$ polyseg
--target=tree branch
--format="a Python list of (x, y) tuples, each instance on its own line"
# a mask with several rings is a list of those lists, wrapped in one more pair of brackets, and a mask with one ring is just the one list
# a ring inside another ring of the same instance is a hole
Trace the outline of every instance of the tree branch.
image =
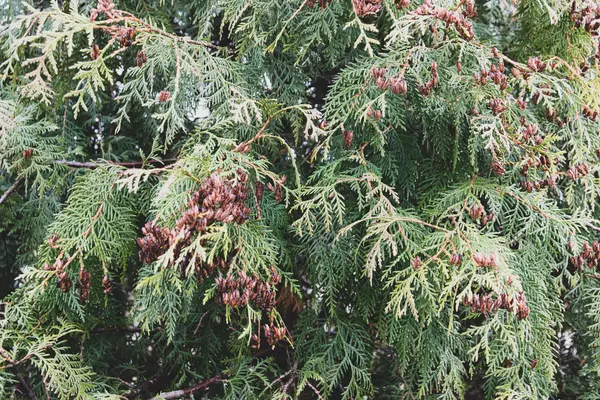
[(272, 118), (270, 117), (269, 116), (264, 124), (255, 136), (246, 142), (243, 142), (238, 145), (235, 149), (235, 151), (242, 152), (246, 151), (252, 143), (261, 138), (262, 138), (264, 133), (266, 129), (270, 123)]
[[(147, 164), (154, 165), (166, 165), (171, 164), (177, 161), (176, 157), (162, 160), (154, 159), (146, 161), (128, 162), (122, 162), (108, 161), (108, 163), (113, 165), (133, 168), (137, 167), (141, 167)], [(93, 169), (97, 168), (101, 165), (97, 162), (92, 161), (88, 162), (83, 162), (63, 160), (57, 160), (56, 164), (64, 165), (73, 168), (84, 168)]]
[(28, 384), (24, 377), (21, 369), (19, 365), (20, 363), (25, 361), (33, 356), (33, 353), (28, 354), (27, 356), (22, 359), (17, 361), (12, 358), (9, 353), (5, 349), (0, 346), (0, 353), (5, 359), (7, 363), (7, 367), (13, 367), (15, 375), (16, 375), (24, 389), (32, 400), (38, 400), (36, 395)]
[[(131, 326), (126, 327), (104, 327), (96, 328), (91, 331), (92, 334), (113, 333), (142, 333), (142, 328)], [(160, 331), (162, 327), (156, 327), (151, 331)]]
[(218, 375), (201, 382), (194, 386), (182, 389), (169, 392), (165, 392), (157, 396), (153, 397), (148, 400), (164, 400), (177, 399), (193, 393), (197, 391), (205, 389), (211, 385), (223, 381), (223, 378)]
[[(161, 375), (157, 375), (151, 379), (149, 379), (143, 382), (137, 386), (132, 388), (129, 393), (125, 394), (124, 397), (128, 399), (130, 399), (137, 398), (147, 387), (156, 383), (161, 377)], [(130, 387), (133, 386), (126, 382), (121, 380), (124, 383), (128, 386)]]
[(15, 367), (15, 373), (24, 389), (32, 400), (38, 400), (37, 396), (35, 394), (25, 379), (20, 370), (21, 369), (17, 367), (16, 369)]
[(20, 178), (15, 181), (11, 187), (8, 188), (0, 198), (0, 204), (1, 204), (21, 185), (24, 179)]
[(315, 386), (310, 383), (310, 381), (306, 381), (307, 384), (313, 391), (318, 397), (321, 400), (323, 400), (323, 398), (320, 392)]

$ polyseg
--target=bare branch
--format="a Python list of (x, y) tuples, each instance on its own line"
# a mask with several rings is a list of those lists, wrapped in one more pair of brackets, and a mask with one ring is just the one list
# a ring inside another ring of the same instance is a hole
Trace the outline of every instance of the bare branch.
[(0, 204), (1, 204), (21, 185), (24, 179), (20, 178), (15, 181), (11, 187), (8, 188), (0, 198)]
[(169, 392), (165, 392), (157, 396), (153, 397), (148, 400), (164, 400), (177, 399), (193, 393), (197, 391), (202, 390), (208, 388), (210, 385), (224, 381), (221, 376), (218, 375), (208, 379), (194, 386), (182, 389)]
[(35, 394), (25, 379), (22, 373), (21, 372), (20, 368), (17, 367), (15, 370), (15, 373), (24, 389), (32, 400), (38, 400), (37, 396)]

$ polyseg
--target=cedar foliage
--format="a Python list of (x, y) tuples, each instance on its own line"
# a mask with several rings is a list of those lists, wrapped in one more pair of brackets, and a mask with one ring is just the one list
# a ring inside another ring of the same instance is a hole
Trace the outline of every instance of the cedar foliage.
[(129, 0), (9, 2), (2, 2), (0, 40), (0, 217), (1, 245), (0, 397), (23, 399), (147, 399), (154, 396), (232, 399), (434, 399), (482, 398), (497, 399), (600, 398), (600, 256), (598, 211), (600, 139), (597, 117), (600, 106), (599, 58), (600, 6), (592, 0), (523, 0), (512, 2), (461, 0)]

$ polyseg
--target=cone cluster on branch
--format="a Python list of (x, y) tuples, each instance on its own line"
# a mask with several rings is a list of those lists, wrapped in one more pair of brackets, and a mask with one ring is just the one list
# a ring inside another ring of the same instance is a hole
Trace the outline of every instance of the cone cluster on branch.
[(157, 260), (171, 248), (173, 252), (172, 260), (180, 266), (182, 273), (187, 270), (190, 262), (195, 261), (194, 269), (201, 281), (211, 275), (215, 268), (226, 270), (233, 254), (230, 254), (228, 260), (217, 259), (214, 263), (209, 265), (197, 259), (187, 256), (179, 260), (182, 250), (190, 245), (197, 234), (201, 234), (207, 231), (208, 227), (216, 223), (230, 223), (243, 224), (249, 217), (252, 210), (245, 204), (248, 195), (247, 176), (243, 171), (238, 170), (235, 178), (226, 179), (215, 173), (206, 180), (188, 202), (186, 209), (176, 223), (174, 228), (159, 227), (153, 222), (148, 222), (142, 229), (143, 236), (137, 240), (140, 247), (139, 257), (142, 262), (148, 264)]
[(96, 8), (92, 9), (90, 16), (90, 21), (95, 21), (102, 13), (108, 19), (119, 18), (122, 14), (120, 10), (116, 9), (116, 7), (112, 0), (99, 0)]
[[(272, 183), (267, 183), (266, 187), (274, 194), (275, 198), (275, 200), (279, 203), (283, 202), (285, 196), (284, 195), (283, 188), (285, 184), (287, 181), (287, 176), (283, 175), (280, 180), (280, 181)], [(261, 199), (262, 197), (262, 189), (261, 191)]]
[(419, 93), (425, 97), (428, 97), (431, 93), (432, 88), (437, 87), (438, 83), (439, 77), (437, 70), (437, 64), (434, 60), (431, 64), (431, 77), (425, 84), (417, 86)]
[(453, 253), (450, 258), (449, 261), (450, 265), (458, 266), (459, 265), (462, 263), (462, 255), (457, 253)]
[[(548, 187), (552, 188), (556, 186), (559, 175), (553, 170), (552, 166), (558, 162), (558, 159), (553, 158), (552, 155), (527, 152), (520, 162), (520, 174), (526, 178), (520, 181), (520, 186), (522, 190), (530, 193), (534, 191), (539, 191)], [(541, 146), (544, 141), (543, 137), (538, 132), (538, 128), (536, 124), (528, 124), (523, 116), (521, 119), (521, 127), (518, 131), (518, 141), (524, 143), (536, 146)], [(543, 178), (531, 180), (530, 176), (532, 168), (543, 173)]]
[(28, 148), (24, 150), (23, 149), (22, 156), (24, 160), (26, 160), (30, 159), (32, 157), (33, 153), (33, 149), (32, 148)]
[(102, 284), (104, 291), (105, 294), (107, 294), (111, 292), (112, 290), (112, 283), (108, 275), (105, 275), (103, 278)]
[(354, 132), (351, 130), (344, 130), (342, 134), (342, 138), (346, 149), (349, 149), (352, 143), (354, 136)]
[(97, 60), (100, 55), (100, 49), (98, 45), (94, 43), (90, 51), (90, 58), (93, 60)]
[(383, 91), (389, 89), (395, 94), (401, 94), (406, 95), (407, 91), (407, 84), (406, 80), (402, 77), (397, 76), (393, 76), (389, 78), (386, 77), (387, 69), (383, 68), (376, 68), (371, 69), (371, 74), (375, 82), (379, 89)]
[(490, 80), (499, 87), (502, 92), (507, 88), (508, 84), (508, 78), (505, 72), (505, 68), (504, 64), (501, 59), (497, 65), (492, 64), (489, 70), (486, 69), (482, 69), (479, 74), (475, 74), (474, 77), (475, 81), (484, 86), (488, 83), (488, 80)]
[(364, 17), (370, 15), (374, 15), (380, 12), (382, 8), (382, 0), (352, 0), (354, 11), (359, 17)]
[[(276, 293), (275, 288), (281, 282), (281, 277), (275, 268), (271, 268), (269, 280), (265, 281), (255, 275), (250, 277), (243, 271), (238, 272), (237, 277), (230, 273), (226, 276), (216, 278), (217, 296), (217, 302), (221, 304), (227, 305), (235, 309), (252, 304), (268, 315), (268, 323), (264, 325), (262, 332), (264, 338), (270, 346), (274, 346), (286, 337), (287, 331), (285, 326), (277, 327), (274, 321), (272, 312), (276, 303), (275, 297)], [(251, 336), (252, 348), (260, 348), (261, 340), (261, 335), (256, 333)]]
[(474, 34), (472, 22), (466, 19), (475, 17), (477, 15), (472, 1), (464, 1), (465, 5), (463, 11), (461, 12), (441, 7), (435, 6), (431, 0), (426, 0), (413, 12), (417, 15), (425, 15), (432, 16), (438, 19), (454, 26), (458, 34), (464, 39), (469, 41), (474, 38)]
[[(57, 278), (57, 285), (61, 290), (62, 292), (66, 292), (72, 287), (72, 282), (70, 278), (66, 269), (70, 262), (65, 256), (63, 251), (57, 257), (52, 265), (48, 263), (44, 263), (43, 270), (48, 271), (54, 271), (54, 273)], [(52, 249), (56, 248), (56, 244), (60, 238), (56, 234), (51, 236), (48, 240), (48, 244)]]
[(586, 242), (583, 243), (582, 251), (578, 254), (570, 258), (569, 261), (571, 265), (574, 269), (579, 271), (583, 271), (585, 265), (590, 269), (596, 269), (600, 260), (600, 245), (598, 241), (594, 240), (591, 246)]
[[(596, 52), (595, 57), (600, 59), (600, 47), (598, 39), (600, 35), (600, 5), (595, 1), (588, 1), (580, 2), (573, 0), (571, 4), (571, 18), (575, 24), (576, 29), (577, 28), (583, 27), (592, 37), (596, 38), (594, 43)], [(577, 9), (579, 4), (585, 5), (582, 9)]]
[(523, 139), (523, 140), (528, 141), (531, 139), (536, 137), (537, 131), (537, 125), (533, 124), (526, 124), (524, 118), (522, 121), (522, 128), (520, 129), (520, 133)]
[(81, 267), (79, 274), (79, 298), (80, 302), (85, 303), (88, 299), (90, 294), (91, 284), (91, 276), (90, 272), (82, 268)]
[(506, 170), (504, 164), (496, 157), (494, 157), (494, 158), (491, 165), (492, 172), (497, 176), (502, 176), (505, 174)]
[(491, 294), (480, 295), (475, 293), (472, 298), (464, 297), (463, 300), (463, 305), (470, 307), (471, 312), (479, 312), (487, 316), (498, 311), (498, 310), (503, 309), (509, 312), (515, 312), (517, 316), (520, 320), (526, 319), (530, 315), (530, 310), (527, 304), (524, 293), (521, 291), (516, 297), (510, 297), (505, 292), (494, 298)]
[(497, 268), (499, 265), (499, 259), (497, 253), (486, 254), (478, 253), (473, 254), (473, 259), (476, 265), (480, 267), (488, 267)]
[(583, 114), (584, 116), (592, 121), (596, 121), (598, 116), (598, 112), (599, 111), (590, 109), (587, 105), (584, 105), (583, 108)]
[(473, 204), (469, 210), (469, 216), (473, 221), (478, 221), (484, 226), (493, 221), (495, 217), (494, 212), (486, 213), (483, 205), (477, 204)]
[(396, 8), (400, 10), (408, 7), (409, 5), (410, 7), (410, 0), (396, 0), (395, 3)]
[[(264, 336), (270, 346), (274, 346), (278, 342), (284, 339), (287, 334), (287, 330), (285, 326), (279, 327), (276, 326), (272, 323), (263, 325)], [(257, 334), (252, 336), (254, 347), (256, 347), (256, 343), (258, 339)]]
[(600, 33), (599, 31), (600, 27), (600, 4), (593, 2), (588, 2), (586, 6), (580, 10), (577, 10), (577, 1), (573, 1), (571, 11), (571, 18), (575, 23), (577, 28), (583, 26), (585, 30), (589, 33), (594, 36), (598, 36)]
[(251, 303), (255, 305), (266, 313), (270, 313), (273, 309), (275, 305), (275, 286), (280, 283), (281, 277), (273, 267), (269, 281), (264, 281), (257, 276), (249, 276), (243, 271), (239, 271), (236, 278), (233, 274), (229, 274), (225, 277), (216, 277), (217, 295), (218, 302), (222, 304), (228, 305), (233, 308), (243, 307)]
[(166, 90), (163, 90), (158, 94), (157, 99), (159, 103), (164, 103), (170, 100), (171, 96), (170, 92)]
[(573, 181), (575, 181), (584, 176), (588, 175), (589, 171), (589, 167), (588, 167), (587, 163), (583, 162), (571, 166), (567, 171), (567, 176)]
[(136, 32), (135, 28), (133, 28), (121, 27), (118, 32), (118, 36), (119, 44), (123, 47), (128, 47), (132, 45), (134, 36), (135, 36)]
[(422, 265), (422, 261), (420, 257), (418, 256), (417, 256), (411, 259), (411, 265), (414, 270), (418, 270)]
[(138, 68), (141, 68), (147, 61), (147, 57), (144, 51), (143, 50), (139, 50), (136, 57), (136, 64)]
[(378, 121), (383, 117), (383, 114), (381, 110), (379, 109), (373, 109), (370, 105), (367, 110), (367, 115), (369, 118), (373, 118)]
[(488, 103), (488, 106), (494, 115), (498, 115), (502, 113), (507, 110), (507, 107), (503, 99), (497, 98), (493, 98), (495, 99), (491, 99)]
[(530, 57), (527, 64), (529, 68), (530, 69), (535, 72), (543, 72), (546, 68), (546, 63), (542, 61), (539, 57)]
[(537, 181), (531, 181), (524, 179), (520, 181), (520, 186), (522, 190), (531, 193), (534, 191), (539, 191), (544, 189), (547, 187), (556, 187), (557, 175), (553, 174), (547, 177), (546, 179), (542, 179)]

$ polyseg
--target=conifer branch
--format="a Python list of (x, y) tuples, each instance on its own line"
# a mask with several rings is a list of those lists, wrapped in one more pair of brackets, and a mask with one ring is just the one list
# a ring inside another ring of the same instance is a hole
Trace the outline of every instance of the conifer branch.
[[(109, 164), (131, 168), (141, 167), (145, 165), (169, 165), (177, 162), (177, 158), (169, 158), (167, 159), (153, 159), (145, 161), (129, 162), (124, 162), (108, 161)], [(73, 168), (82, 168), (93, 169), (97, 168), (101, 166), (101, 164), (93, 161), (89, 162), (83, 162), (63, 160), (57, 160), (56, 163), (60, 165), (64, 165)]]
[(218, 48), (218, 47), (208, 42), (198, 40), (194, 40), (190, 38), (175, 35), (155, 27), (138, 18), (134, 15), (126, 11), (120, 10), (126, 16), (117, 20), (120, 20), (132, 22), (138, 25), (143, 26), (145, 31), (155, 33), (168, 38), (172, 39), (173, 41), (187, 43), (204, 47), (213, 48)]

